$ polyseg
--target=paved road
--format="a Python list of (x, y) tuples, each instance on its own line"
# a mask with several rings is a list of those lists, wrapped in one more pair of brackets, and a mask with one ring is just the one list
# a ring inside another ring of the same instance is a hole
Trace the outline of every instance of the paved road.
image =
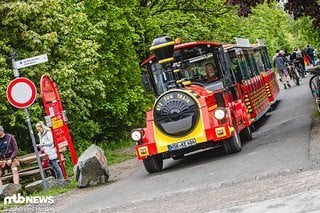
[[(137, 212), (143, 210), (156, 212), (207, 211), (215, 211), (229, 208), (232, 213), (240, 209), (231, 209), (235, 206), (245, 205), (249, 202), (253, 202), (277, 197), (275, 192), (266, 197), (264, 191), (271, 188), (265, 188), (261, 181), (268, 180), (269, 187), (275, 184), (275, 180), (270, 182), (270, 178), (285, 177), (310, 170), (316, 163), (313, 159), (314, 151), (310, 155), (309, 142), (312, 125), (313, 104), (307, 86), (307, 79), (303, 79), (301, 87), (294, 86), (287, 90), (281, 90), (279, 101), (274, 110), (268, 113), (257, 125), (257, 129), (253, 136), (253, 140), (243, 145), (242, 152), (230, 155), (222, 155), (219, 149), (206, 151), (188, 156), (184, 159), (175, 161), (171, 160), (165, 161), (165, 170), (161, 173), (150, 175), (146, 173), (141, 163), (134, 159), (122, 165), (124, 173), (119, 173), (119, 167), (112, 176), (113, 181), (109, 185), (86, 189), (76, 190), (56, 199), (53, 209), (58, 212)], [(303, 184), (298, 184), (300, 192)], [(278, 185), (276, 189), (282, 189)], [(244, 196), (249, 198), (243, 200)]]

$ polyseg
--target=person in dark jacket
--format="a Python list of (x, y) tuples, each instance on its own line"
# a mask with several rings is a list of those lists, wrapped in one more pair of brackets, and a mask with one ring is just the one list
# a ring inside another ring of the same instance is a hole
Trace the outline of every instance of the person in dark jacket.
[(295, 46), (294, 51), (291, 55), (290, 58), (291, 61), (296, 63), (296, 66), (299, 66), (300, 63), (302, 67), (305, 72), (304, 56), (304, 53), (302, 49), (302, 51), (300, 50), (296, 47)]
[(309, 45), (307, 45), (306, 52), (306, 53), (310, 59), (310, 61), (314, 67), (315, 65), (315, 60), (314, 49)]
[(278, 55), (276, 56), (275, 61), (276, 68), (277, 68), (283, 84), (284, 84), (284, 89), (286, 89), (292, 86), (289, 83), (289, 76), (287, 68), (287, 64), (290, 63), (288, 59), (285, 57), (285, 53), (284, 51), (280, 51)]
[(1, 177), (3, 174), (3, 172), (6, 167), (10, 167), (13, 175), (13, 183), (15, 184), (19, 184), (19, 172), (18, 174), (19, 161), (15, 158), (17, 157), (18, 149), (17, 143), (14, 136), (10, 134), (5, 134), (4, 129), (1, 125), (0, 128), (0, 185), (2, 185), (2, 182)]

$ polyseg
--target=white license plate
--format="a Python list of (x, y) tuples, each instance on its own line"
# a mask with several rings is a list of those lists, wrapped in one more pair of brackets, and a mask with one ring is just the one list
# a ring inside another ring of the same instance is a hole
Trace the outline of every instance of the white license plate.
[(177, 143), (169, 145), (168, 146), (169, 151), (173, 151), (182, 149), (192, 146), (196, 145), (196, 140), (194, 139), (191, 139)]

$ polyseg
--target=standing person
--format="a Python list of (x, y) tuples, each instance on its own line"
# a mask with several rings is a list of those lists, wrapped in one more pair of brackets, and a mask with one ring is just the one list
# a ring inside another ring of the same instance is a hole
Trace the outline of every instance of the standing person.
[(275, 54), (272, 58), (273, 66), (276, 67), (275, 61), (277, 56), (279, 55), (280, 50), (276, 50), (276, 53)]
[(44, 124), (44, 123), (40, 121), (36, 125), (36, 129), (37, 129), (40, 142), (37, 146), (42, 147), (45, 153), (47, 154), (51, 164), (59, 179), (63, 179), (62, 171), (58, 163), (57, 159), (58, 157), (54, 145), (52, 133), (50, 128), (45, 125)]
[(3, 171), (6, 167), (10, 167), (13, 175), (13, 183), (15, 184), (19, 184), (19, 172), (18, 174), (19, 161), (15, 158), (17, 157), (18, 149), (17, 143), (14, 136), (10, 134), (5, 134), (4, 129), (1, 125), (0, 128), (0, 185), (2, 185), (2, 182), (1, 177), (3, 173)]
[(292, 86), (289, 83), (289, 76), (287, 68), (287, 65), (289, 62), (285, 56), (285, 52), (284, 51), (280, 51), (278, 55), (276, 56), (275, 61), (276, 68), (278, 69), (279, 74), (281, 78), (281, 80), (284, 85), (284, 90)]
[(314, 49), (309, 45), (307, 45), (306, 52), (306, 53), (310, 59), (310, 61), (314, 67), (315, 65), (315, 60)]

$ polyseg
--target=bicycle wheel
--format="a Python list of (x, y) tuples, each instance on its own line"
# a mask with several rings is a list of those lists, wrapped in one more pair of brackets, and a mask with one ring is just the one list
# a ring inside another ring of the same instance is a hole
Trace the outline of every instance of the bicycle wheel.
[(298, 87), (300, 84), (298, 73), (297, 71), (298, 71), (296, 67), (294, 70), (293, 68), (293, 74), (292, 72), (294, 82), (295, 82)]
[(313, 76), (309, 81), (309, 87), (313, 96), (313, 97), (317, 98), (315, 97), (319, 97), (319, 90), (318, 86), (319, 82), (318, 82), (319, 80), (317, 75)]
[(299, 73), (302, 78), (305, 78), (305, 75), (303, 66), (299, 63), (298, 65)]
[(317, 110), (320, 114), (320, 75), (316, 75), (312, 77), (309, 82), (309, 86), (312, 94), (315, 99)]

